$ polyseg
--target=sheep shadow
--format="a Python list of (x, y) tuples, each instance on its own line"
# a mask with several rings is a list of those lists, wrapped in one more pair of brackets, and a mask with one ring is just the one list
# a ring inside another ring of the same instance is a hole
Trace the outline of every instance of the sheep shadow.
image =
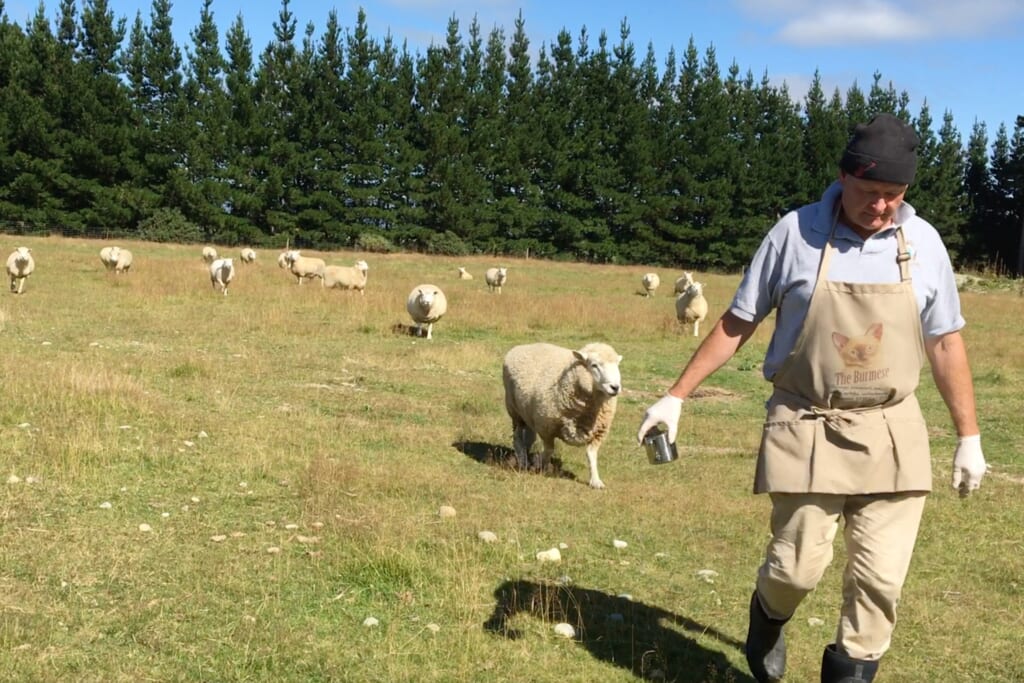
[(415, 325), (410, 325), (402, 323), (394, 323), (391, 328), (392, 333), (399, 336), (410, 336), (420, 338), (425, 338), (426, 334), (425, 328), (421, 329)]
[(601, 591), (573, 586), (522, 580), (509, 580), (498, 586), (494, 593), (496, 603), (493, 614), (483, 625), (483, 629), (511, 640), (524, 636), (510, 625), (510, 620), (520, 614), (526, 614), (552, 624), (566, 622), (575, 628), (577, 642), (599, 660), (627, 669), (640, 679), (692, 683), (720, 682), (751, 683), (755, 680), (746, 672), (733, 666), (724, 654), (700, 645), (690, 633), (711, 636), (727, 646), (741, 650), (743, 646), (741, 642), (712, 628), (671, 612), (623, 597), (612, 596)]
[[(519, 471), (514, 449), (505, 446), (476, 441), (459, 440), (451, 444), (455, 449), (479, 463), (504, 470)], [(564, 469), (560, 458), (553, 456), (548, 468), (542, 475), (551, 477), (572, 480), (578, 480), (574, 473)], [(528, 474), (539, 474), (536, 472), (528, 472)]]

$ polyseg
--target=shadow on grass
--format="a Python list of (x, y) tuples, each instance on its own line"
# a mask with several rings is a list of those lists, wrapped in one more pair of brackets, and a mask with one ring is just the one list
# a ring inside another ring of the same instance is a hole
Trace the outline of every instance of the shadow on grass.
[(577, 642), (599, 660), (630, 670), (637, 678), (685, 683), (723, 682), (750, 683), (755, 680), (744, 671), (734, 667), (722, 653), (702, 646), (690, 634), (710, 636), (727, 646), (742, 650), (742, 642), (688, 618), (623, 597), (612, 596), (600, 591), (578, 587), (520, 580), (503, 582), (495, 591), (495, 611), (484, 624), (484, 629), (512, 640), (523, 636), (508, 623), (517, 615), (526, 614), (553, 624), (564, 622), (575, 627)]
[[(508, 447), (484, 442), (459, 440), (452, 444), (455, 449), (479, 463), (501, 469), (516, 471), (518, 468), (514, 450)], [(574, 473), (563, 469), (561, 459), (553, 456), (544, 476), (566, 479), (576, 481), (577, 477)], [(535, 471), (527, 474), (537, 474)]]

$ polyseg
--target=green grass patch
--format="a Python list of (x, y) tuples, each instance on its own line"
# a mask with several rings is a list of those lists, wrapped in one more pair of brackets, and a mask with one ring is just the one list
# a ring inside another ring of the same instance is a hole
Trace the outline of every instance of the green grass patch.
[[(663, 393), (733, 296), (738, 277), (700, 273), (712, 311), (698, 339), (680, 330), (666, 285), (650, 300), (637, 295), (644, 268), (522, 260), (344, 252), (315, 254), (342, 265), (363, 257), (372, 265), (365, 295), (297, 284), (266, 255), (240, 270), (227, 298), (212, 291), (198, 246), (129, 242), (136, 263), (127, 277), (106, 273), (98, 260), (101, 241), (21, 237), (38, 262), (24, 294), (0, 300), (3, 381), (0, 422), (0, 668), (8, 681), (638, 681), (750, 681), (741, 650), (748, 598), (767, 538), (768, 500), (749, 494), (767, 386), (760, 372), (770, 321), (683, 406), (677, 463), (653, 467), (634, 440), (644, 409)], [(1024, 357), (1019, 322), (1024, 301), (1011, 286), (962, 292), (985, 447), (992, 471), (979, 493), (963, 501), (947, 488), (955, 433), (926, 369), (919, 394), (932, 431), (936, 490), (929, 501), (893, 644), (879, 678), (889, 681), (1024, 681), (1017, 643), (1024, 606), (1024, 550), (1018, 528), (1022, 514)], [(584, 451), (558, 443), (553, 472), (527, 475), (510, 469), (511, 427), (503, 402), (500, 364), (509, 347), (538, 340), (574, 347), (605, 340), (621, 352), (624, 392), (599, 464), (606, 491), (590, 491)], [(834, 566), (788, 627), (791, 680), (816, 680), (821, 649), (834, 634), (843, 556), (839, 546)], [(429, 281), (445, 289), (450, 307), (429, 341), (409, 335), (405, 300), (412, 287)], [(509, 279), (501, 295), (489, 293), (481, 275), (491, 265), (509, 266)], [(562, 563), (539, 564), (536, 553), (562, 545)], [(553, 634), (560, 620), (576, 627), (575, 640)], [(457, 265), (478, 276), (470, 282), (455, 279)], [(495, 544), (479, 540), (481, 530), (495, 533)], [(456, 508), (455, 517), (440, 517), (441, 505)], [(664, 284), (682, 273), (660, 272)]]

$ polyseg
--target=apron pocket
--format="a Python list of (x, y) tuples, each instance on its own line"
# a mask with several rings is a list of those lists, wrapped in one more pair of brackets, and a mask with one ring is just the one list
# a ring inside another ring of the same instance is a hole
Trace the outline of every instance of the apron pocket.
[(764, 424), (755, 480), (755, 493), (772, 492), (808, 492), (811, 481), (811, 460), (814, 449), (816, 420), (804, 420), (768, 422)]
[(932, 478), (929, 440), (926, 422), (922, 419), (894, 419), (890, 417), (887, 421), (889, 432), (894, 446), (897, 469), (896, 491), (930, 491), (932, 487)]

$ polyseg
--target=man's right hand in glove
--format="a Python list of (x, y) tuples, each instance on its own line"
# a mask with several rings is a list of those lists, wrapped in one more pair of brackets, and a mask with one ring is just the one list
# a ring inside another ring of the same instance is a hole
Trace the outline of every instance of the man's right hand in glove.
[(643, 443), (643, 438), (647, 431), (659, 424), (665, 424), (667, 429), (668, 442), (675, 443), (683, 400), (668, 393), (649, 407), (645, 413), (637, 435), (638, 443)]

